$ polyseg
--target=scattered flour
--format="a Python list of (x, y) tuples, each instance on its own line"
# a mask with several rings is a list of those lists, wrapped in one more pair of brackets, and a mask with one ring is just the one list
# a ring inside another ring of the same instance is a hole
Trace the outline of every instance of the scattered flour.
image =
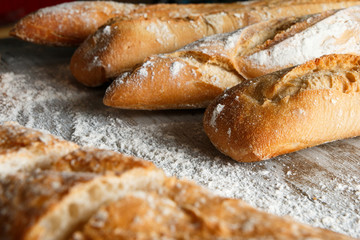
[(167, 45), (171, 42), (173, 42), (171, 40), (175, 38), (175, 36), (173, 32), (170, 29), (168, 25), (169, 24), (165, 24), (159, 20), (157, 20), (155, 21), (150, 23), (145, 29), (156, 37), (156, 41), (162, 45)]
[(215, 130), (217, 133), (216, 122), (218, 117), (222, 110), (223, 110), (224, 106), (225, 105), (219, 104), (218, 104), (212, 113), (212, 117), (211, 117), (209, 125), (216, 129)]
[(103, 32), (104, 34), (109, 35), (111, 34), (111, 26), (107, 25), (109, 26), (104, 27)]
[(146, 78), (148, 75), (148, 70), (144, 67), (140, 67), (142, 68), (139, 68), (138, 72), (140, 76)]
[(185, 66), (185, 64), (181, 62), (175, 61), (177, 62), (172, 63), (170, 67), (170, 72), (172, 77), (174, 77), (178, 75), (183, 67)]
[[(71, 75), (68, 65), (72, 52), (63, 53), (64, 50), (32, 45), (13, 41), (18, 44), (0, 44), (0, 55), (6, 61), (0, 61), (0, 122), (9, 121), (16, 121), (25, 126), (46, 130), (54, 134), (83, 145), (115, 150), (140, 157), (152, 161), (169, 175), (190, 179), (223, 196), (237, 198), (241, 198), (253, 206), (278, 215), (288, 215), (301, 222), (347, 234), (356, 237), (360, 237), (360, 186), (359, 165), (360, 139), (356, 138), (332, 143), (286, 155), (272, 160), (256, 163), (238, 163), (225, 156), (213, 147), (202, 128), (203, 110), (163, 111), (133, 111), (108, 108), (101, 103), (105, 88), (92, 89), (79, 85)], [(218, 106), (215, 115), (222, 111), (222, 106)], [(351, 149), (356, 153), (348, 154)], [(106, 218), (100, 215), (100, 220)]]

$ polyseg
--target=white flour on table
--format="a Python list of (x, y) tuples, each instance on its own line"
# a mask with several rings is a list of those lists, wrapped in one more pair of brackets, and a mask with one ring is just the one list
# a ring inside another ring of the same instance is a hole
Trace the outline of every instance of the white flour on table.
[[(134, 155), (152, 161), (169, 175), (190, 179), (223, 196), (243, 199), (251, 205), (278, 215), (288, 215), (298, 221), (315, 226), (326, 228), (355, 237), (360, 237), (360, 196), (359, 155), (347, 155), (346, 149), (341, 153), (342, 148), (354, 148), (360, 152), (360, 139), (352, 139), (332, 143), (258, 163), (238, 163), (221, 154), (213, 147), (202, 129), (202, 120), (203, 110), (161, 111), (136, 111), (113, 109), (103, 105), (101, 101), (106, 88), (91, 89), (82, 86), (71, 76), (66, 57), (49, 65), (46, 59), (35, 62), (30, 58), (19, 59), (14, 52), (13, 56), (5, 54), (6, 64), (0, 61), (0, 122), (9, 121), (17, 121), (23, 125), (44, 130), (82, 145), (110, 149)], [(329, 153), (337, 154), (348, 161), (341, 164), (329, 159)]]

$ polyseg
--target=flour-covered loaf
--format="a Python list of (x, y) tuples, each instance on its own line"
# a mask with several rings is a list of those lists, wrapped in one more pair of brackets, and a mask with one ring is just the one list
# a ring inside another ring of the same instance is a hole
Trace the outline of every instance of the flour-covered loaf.
[(72, 239), (106, 240), (117, 239), (200, 239), (306, 239), (347, 239), (349, 238), (326, 230), (311, 227), (297, 223), (287, 218), (280, 217), (257, 210), (240, 200), (220, 197), (210, 193), (199, 186), (189, 182), (172, 178), (167, 180), (162, 191), (147, 193), (131, 193), (101, 208), (86, 224), (83, 229), (75, 232)]
[(327, 55), (298, 66), (276, 72), (256, 78), (227, 90), (207, 107), (204, 118), (204, 128), (212, 143), (223, 153), (238, 161), (247, 162), (264, 160), (283, 154), (331, 141), (360, 135), (360, 111), (359, 107), (360, 101), (360, 57), (353, 55)]
[[(352, 239), (346, 236), (329, 231), (300, 224), (289, 219), (262, 212), (249, 206), (241, 200), (223, 198), (215, 195), (194, 183), (167, 176), (152, 164), (141, 159), (106, 150), (90, 148), (79, 148), (63, 156), (53, 157), (52, 161), (45, 159), (41, 168), (23, 168), (15, 173), (0, 177), (0, 233), (1, 239), (13, 240), (24, 239), (29, 240), (102, 239), (212, 239), (216, 238), (223, 239), (302, 239), (306, 238), (327, 239)], [(5, 132), (7, 128), (14, 136), (9, 139), (8, 134), (0, 134), (1, 151), (0, 156), (6, 155), (8, 151), (25, 151), (21, 148), (14, 148), (12, 138), (21, 139), (22, 143), (34, 141), (36, 146), (42, 149), (43, 145), (36, 145), (36, 136), (43, 136), (39, 132), (12, 124), (0, 126)], [(62, 146), (70, 152), (71, 144)], [(24, 167), (29, 165), (23, 160)], [(51, 140), (45, 142), (51, 144)], [(27, 161), (33, 161), (30, 157)]]
[(160, 171), (154, 171), (139, 169), (134, 169), (119, 175), (86, 173), (82, 172), (37, 171), (29, 173), (22, 173), (15, 176), (10, 176), (0, 181), (1, 196), (0, 203), (1, 212), (0, 215), (0, 230), (1, 236), (5, 239), (66, 239), (79, 227), (85, 222), (103, 205), (116, 200), (126, 194), (133, 191), (151, 191), (151, 187), (158, 188), (161, 186), (161, 180), (165, 180), (165, 175)]
[[(8, 165), (6, 174), (0, 175), (0, 236), (4, 239), (67, 239), (79, 227), (85, 222), (103, 205), (133, 191), (153, 191), (161, 187), (166, 178), (165, 174), (151, 163), (141, 159), (107, 150), (88, 148), (81, 148), (77, 145), (70, 142), (57, 140), (54, 136), (20, 126), (14, 123), (5, 123), (0, 130), (0, 159), (6, 160)], [(10, 163), (18, 158), (23, 159), (15, 164)], [(62, 148), (61, 155), (57, 152)]]
[[(231, 9), (241, 6), (241, 3), (207, 4), (140, 4), (123, 3), (112, 1), (74, 1), (76, 2), (64, 3), (49, 7), (43, 8), (26, 16), (16, 23), (10, 34), (21, 39), (39, 44), (53, 45), (58, 46), (73, 46), (78, 45), (84, 41), (88, 36), (92, 34), (102, 25), (112, 18), (115, 17), (123, 19), (135, 19), (140, 17), (167, 18), (185, 17), (191, 15), (195, 15), (208, 12)], [(264, 3), (254, 3), (254, 5), (260, 5)]]
[(299, 64), (326, 54), (339, 53), (351, 53), (360, 54), (360, 41), (359, 37), (360, 31), (360, 7), (356, 6), (340, 10), (332, 10), (318, 14), (301, 17), (297, 18), (293, 17), (271, 20), (249, 26), (231, 33), (210, 36), (188, 45), (175, 52), (163, 55), (155, 55), (149, 58), (140, 66), (129, 73), (123, 74), (114, 81), (107, 90), (104, 99), (104, 103), (109, 106), (121, 108), (146, 109), (189, 108), (206, 107), (209, 102), (226, 89), (242, 82), (247, 79)]
[(19, 21), (10, 32), (11, 35), (24, 40), (40, 44), (63, 46), (71, 46), (80, 44), (87, 37), (94, 32), (111, 18), (117, 16), (122, 16), (130, 14), (134, 9), (146, 7), (143, 5), (138, 5), (127, 3), (121, 3), (110, 1), (74, 1), (76, 2), (65, 3), (41, 9), (28, 15)]
[(123, 72), (131, 69), (137, 64), (143, 62), (145, 58), (153, 54), (166, 53), (174, 51), (194, 41), (207, 36), (220, 33), (230, 32), (248, 25), (270, 19), (293, 16), (301, 16), (321, 12), (326, 10), (343, 8), (360, 4), (360, 1), (352, 0), (348, 1), (336, 0), (288, 0), (284, 1), (276, 0), (270, 0), (266, 1), (252, 1), (237, 5), (232, 9), (217, 7), (215, 12), (205, 12), (198, 14), (186, 15), (178, 18), (158, 17), (146, 17), (125, 20), (122, 18), (111, 21), (100, 29), (81, 44), (74, 54), (71, 61), (71, 70), (76, 79), (87, 86), (98, 86)]
[(147, 57), (153, 54), (170, 52), (182, 47), (187, 44), (208, 35), (219, 33), (232, 31), (240, 26), (237, 18), (238, 14), (226, 14), (222, 12), (212, 14), (208, 16), (187, 16), (179, 18), (150, 18), (144, 17), (133, 19), (118, 19), (114, 18), (83, 42), (75, 52), (72, 57), (70, 65), (71, 71), (75, 78), (84, 85), (93, 87), (100, 86), (111, 78), (115, 77), (125, 71), (132, 69), (135, 65), (140, 63)]

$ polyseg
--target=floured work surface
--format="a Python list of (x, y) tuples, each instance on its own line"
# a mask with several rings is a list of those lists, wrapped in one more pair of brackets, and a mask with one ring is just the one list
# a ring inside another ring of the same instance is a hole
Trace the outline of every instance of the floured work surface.
[(223, 196), (237, 198), (241, 198), (253, 206), (278, 215), (288, 215), (298, 221), (318, 227), (326, 228), (355, 237), (360, 237), (360, 137), (330, 143), (272, 159), (267, 161), (255, 163), (238, 163), (223, 155), (214, 148), (202, 129), (202, 118), (204, 110), (151, 111), (137, 111), (113, 109), (101, 104), (106, 87), (94, 89), (82, 86), (72, 77), (69, 68), (70, 58), (75, 49), (69, 48), (58, 48), (39, 46), (13, 39), (0, 40), (0, 123), (7, 121), (16, 121), (26, 126), (41, 129), (83, 145), (110, 149), (134, 155), (152, 161), (169, 175), (190, 179)]

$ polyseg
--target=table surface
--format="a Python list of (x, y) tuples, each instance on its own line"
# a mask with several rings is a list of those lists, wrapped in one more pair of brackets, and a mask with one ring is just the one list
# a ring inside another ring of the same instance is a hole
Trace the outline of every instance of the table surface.
[(360, 138), (353, 138), (329, 143), (282, 156), (266, 161), (255, 163), (238, 163), (223, 155), (214, 148), (202, 129), (203, 110), (134, 111), (115, 109), (104, 106), (102, 100), (106, 87), (88, 88), (81, 85), (73, 78), (69, 69), (69, 61), (76, 48), (60, 48), (40, 46), (9, 38), (0, 40), (0, 122), (16, 121), (23, 125), (44, 130), (84, 146), (92, 146), (109, 149), (134, 155), (152, 161), (169, 175), (190, 179), (216, 193), (226, 197), (241, 198), (253, 206), (278, 215), (288, 215), (298, 221), (319, 227), (326, 228), (355, 237), (360, 237)]

